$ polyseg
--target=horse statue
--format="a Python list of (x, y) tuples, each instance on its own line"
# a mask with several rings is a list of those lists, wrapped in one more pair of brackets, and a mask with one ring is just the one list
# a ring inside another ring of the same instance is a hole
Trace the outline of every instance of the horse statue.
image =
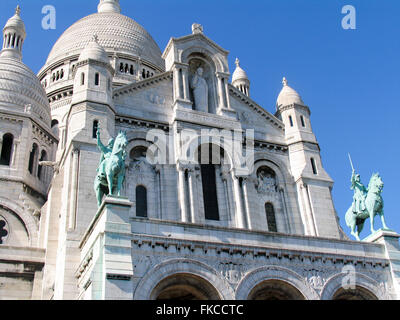
[(120, 131), (116, 138), (110, 140), (107, 146), (103, 145), (100, 138), (100, 132), (98, 129), (97, 134), (97, 144), (102, 153), (100, 162), (94, 184), (98, 205), (100, 207), (104, 195), (114, 195), (121, 196), (122, 185), (125, 179), (125, 169), (126, 149), (128, 141), (125, 132)]
[(352, 187), (355, 191), (354, 194), (353, 203), (346, 213), (345, 217), (346, 225), (351, 228), (351, 233), (359, 242), (360, 240), (359, 235), (363, 229), (366, 218), (370, 218), (371, 227), (370, 225), (371, 233), (375, 233), (374, 226), (374, 219), (377, 214), (381, 217), (383, 228), (389, 230), (385, 222), (383, 209), (384, 205), (381, 194), (384, 186), (382, 179), (378, 173), (373, 174), (369, 183), (368, 188), (364, 187), (360, 180), (360, 175), (356, 175), (353, 169), (352, 182)]

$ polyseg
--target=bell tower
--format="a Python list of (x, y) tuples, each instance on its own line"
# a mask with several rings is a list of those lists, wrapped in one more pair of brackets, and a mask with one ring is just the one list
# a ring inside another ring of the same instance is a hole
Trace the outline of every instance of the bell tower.
[(291, 170), (296, 182), (301, 213), (304, 226), (304, 231), (306, 235), (336, 238), (340, 238), (340, 229), (332, 198), (331, 191), (333, 185), (333, 181), (323, 167), (320, 152), (320, 148), (311, 126), (310, 116), (311, 112), (298, 93), (288, 85), (287, 79), (283, 78), (283, 87), (277, 99), (277, 109), (276, 116), (282, 120), (285, 125), (285, 137), (289, 150), (289, 157)]

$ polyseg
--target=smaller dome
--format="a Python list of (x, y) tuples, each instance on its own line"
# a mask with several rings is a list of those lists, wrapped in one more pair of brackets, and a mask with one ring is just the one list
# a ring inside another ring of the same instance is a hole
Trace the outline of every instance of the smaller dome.
[(292, 104), (305, 105), (302, 99), (298, 93), (294, 89), (289, 86), (287, 81), (286, 78), (283, 78), (283, 87), (278, 97), (277, 102), (277, 109), (281, 108), (280, 107), (292, 105)]
[(246, 73), (240, 66), (240, 62), (238, 58), (236, 58), (235, 65), (236, 63), (236, 68), (233, 74), (232, 79), (232, 83), (239, 80), (245, 80), (249, 81), (248, 77)]
[(110, 61), (106, 52), (104, 48), (98, 43), (98, 39), (97, 35), (94, 35), (92, 39), (85, 48), (80, 55), (79, 60), (80, 61), (88, 60), (89, 59), (109, 64), (111, 62)]
[(9, 28), (12, 28), (17, 30), (21, 32), (25, 35), (25, 25), (23, 21), (20, 16), (21, 9), (18, 5), (15, 12), (15, 15), (8, 20), (3, 30), (5, 30)]

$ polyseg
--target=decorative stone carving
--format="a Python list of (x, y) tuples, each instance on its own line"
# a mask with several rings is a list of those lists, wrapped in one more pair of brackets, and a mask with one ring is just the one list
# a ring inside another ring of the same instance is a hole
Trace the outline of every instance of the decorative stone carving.
[(277, 186), (275, 177), (271, 173), (264, 170), (262, 170), (257, 174), (257, 178), (258, 182), (257, 185), (257, 189), (258, 193), (267, 193), (276, 192), (277, 190)]
[(238, 283), (242, 277), (242, 276), (244, 272), (244, 268), (242, 264), (238, 264), (230, 262), (226, 263), (220, 263), (218, 267), (218, 269), (222, 276), (226, 278), (229, 283)]
[(197, 23), (193, 23), (192, 26), (192, 33), (195, 34), (199, 34), (199, 33), (203, 34), (203, 27), (202, 25)]
[(203, 77), (203, 68), (199, 67), (201, 68), (198, 68), (191, 82), (191, 87), (193, 90), (194, 101), (195, 109), (198, 111), (204, 112), (208, 112), (208, 86), (207, 82)]

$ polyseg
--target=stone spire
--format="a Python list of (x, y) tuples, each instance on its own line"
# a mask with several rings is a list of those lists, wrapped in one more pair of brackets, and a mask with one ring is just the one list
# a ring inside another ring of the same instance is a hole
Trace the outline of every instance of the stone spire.
[(98, 12), (101, 13), (110, 13), (108, 12), (117, 13), (121, 13), (121, 8), (119, 2), (119, 0), (100, 0), (100, 2), (98, 6)]
[(3, 45), (2, 50), (0, 53), (0, 57), (5, 57), (12, 58), (20, 60), (22, 59), (22, 49), (23, 43), (26, 37), (25, 25), (23, 21), (20, 16), (21, 10), (19, 6), (17, 6), (14, 16), (9, 19), (6, 24), (3, 30)]
[(301, 97), (298, 92), (289, 86), (288, 83), (287, 79), (284, 77), (282, 81), (283, 88), (282, 89), (278, 97), (277, 102), (277, 110), (282, 107), (288, 106), (294, 104), (300, 105), (304, 105), (304, 103)]

